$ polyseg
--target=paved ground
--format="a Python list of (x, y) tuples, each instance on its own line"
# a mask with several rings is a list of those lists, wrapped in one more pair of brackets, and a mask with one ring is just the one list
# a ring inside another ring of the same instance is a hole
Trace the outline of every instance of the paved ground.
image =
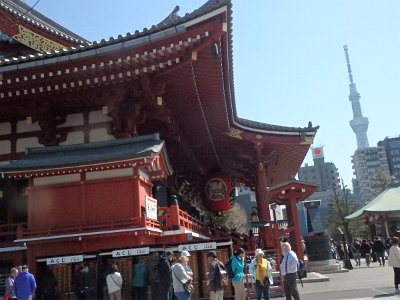
[[(326, 274), (330, 279), (330, 281), (326, 282), (305, 283), (304, 286), (298, 285), (299, 291), (301, 295), (301, 300), (323, 300), (340, 299), (344, 300), (379, 299), (387, 300), (392, 299), (400, 300), (400, 295), (394, 295), (393, 272), (393, 268), (386, 266), (381, 268), (378, 263), (372, 263), (368, 269), (363, 262), (361, 269), (360, 266), (346, 273)], [(278, 297), (280, 298), (273, 298), (276, 300), (285, 298)], [(353, 267), (355, 265), (352, 260)]]

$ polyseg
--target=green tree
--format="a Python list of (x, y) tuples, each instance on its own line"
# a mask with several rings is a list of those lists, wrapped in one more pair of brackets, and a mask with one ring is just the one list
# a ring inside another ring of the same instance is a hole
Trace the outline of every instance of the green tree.
[(338, 231), (339, 226), (343, 230), (345, 237), (348, 241), (352, 240), (353, 236), (357, 236), (357, 234), (352, 226), (350, 226), (350, 222), (345, 217), (349, 215), (354, 212), (357, 208), (353, 200), (352, 194), (348, 188), (344, 184), (342, 178), (340, 187), (333, 187), (331, 194), (330, 202), (328, 205), (328, 222), (330, 223), (329, 232), (332, 238), (339, 239), (340, 235)]
[(206, 216), (205, 216), (207, 220), (211, 223), (213, 223), (226, 228), (237, 231), (239, 233), (243, 234), (248, 233), (249, 229), (250, 229), (248, 217), (245, 210), (238, 204), (234, 203), (229, 211), (221, 212), (216, 213), (214, 212), (207, 212)]

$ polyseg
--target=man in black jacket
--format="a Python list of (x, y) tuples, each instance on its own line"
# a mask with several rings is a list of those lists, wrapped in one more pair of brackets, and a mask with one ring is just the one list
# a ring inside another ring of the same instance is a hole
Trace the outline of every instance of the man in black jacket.
[(159, 261), (158, 268), (158, 273), (160, 285), (159, 286), (159, 299), (162, 300), (172, 300), (173, 298), (173, 291), (172, 284), (173, 284), (171, 271), (171, 267), (173, 260), (173, 254), (170, 250), (165, 253), (165, 256), (161, 256)]
[(379, 262), (380, 266), (385, 266), (385, 245), (381, 239), (377, 236), (375, 238), (374, 245), (374, 249), (376, 253), (378, 262)]

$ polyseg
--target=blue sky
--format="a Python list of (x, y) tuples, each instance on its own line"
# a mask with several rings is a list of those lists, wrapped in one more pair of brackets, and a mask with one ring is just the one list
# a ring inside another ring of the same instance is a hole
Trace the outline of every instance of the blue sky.
[[(400, 83), (400, 19), (398, 14), (400, 10), (400, 0), (377, 1), (373, 0), (304, 0), (300, 1), (278, 0), (233, 0), (233, 32), (235, 92), (239, 115), (246, 118), (268, 123), (291, 126), (307, 126), (308, 120), (320, 126), (314, 144), (324, 146), (325, 159), (335, 163), (346, 184), (350, 186), (352, 177), (351, 156), (356, 148), (356, 140), (348, 122), (352, 118), (351, 105), (348, 100), (349, 84), (343, 45), (348, 44), (354, 79), (360, 94), (363, 113), (370, 121), (368, 135), (371, 146), (388, 136), (400, 136)], [(180, 6), (180, 15), (199, 8), (205, 1), (189, 0), (148, 0), (144, 1), (124, 0), (70, 0), (66, 1), (40, 0), (35, 8), (43, 14), (89, 40), (98, 40), (148, 27), (165, 18), (176, 5)], [(26, 0), (26, 4), (33, 5), (37, 0)], [(311, 156), (307, 156), (305, 162), (312, 162)]]

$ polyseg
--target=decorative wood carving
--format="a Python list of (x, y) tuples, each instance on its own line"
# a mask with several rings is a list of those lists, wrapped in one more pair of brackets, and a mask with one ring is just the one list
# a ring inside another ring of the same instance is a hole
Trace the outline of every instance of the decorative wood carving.
[(161, 82), (153, 83), (149, 76), (144, 76), (133, 85), (127, 88), (127, 92), (123, 95), (121, 101), (116, 101), (112, 103), (109, 115), (113, 118), (112, 134), (117, 138), (126, 138), (138, 135), (137, 126), (146, 122), (148, 118), (156, 119), (169, 124), (170, 120), (169, 115), (163, 107), (157, 104), (157, 98), (164, 94), (166, 86), (166, 82)]
[(38, 137), (39, 143), (45, 146), (54, 146), (66, 140), (67, 135), (65, 131), (63, 132), (58, 132), (57, 127), (62, 124), (66, 122), (66, 116), (55, 115), (49, 104), (46, 104), (31, 111), (35, 111), (35, 115), (32, 116), (32, 121), (35, 122), (37, 121), (42, 131)]

